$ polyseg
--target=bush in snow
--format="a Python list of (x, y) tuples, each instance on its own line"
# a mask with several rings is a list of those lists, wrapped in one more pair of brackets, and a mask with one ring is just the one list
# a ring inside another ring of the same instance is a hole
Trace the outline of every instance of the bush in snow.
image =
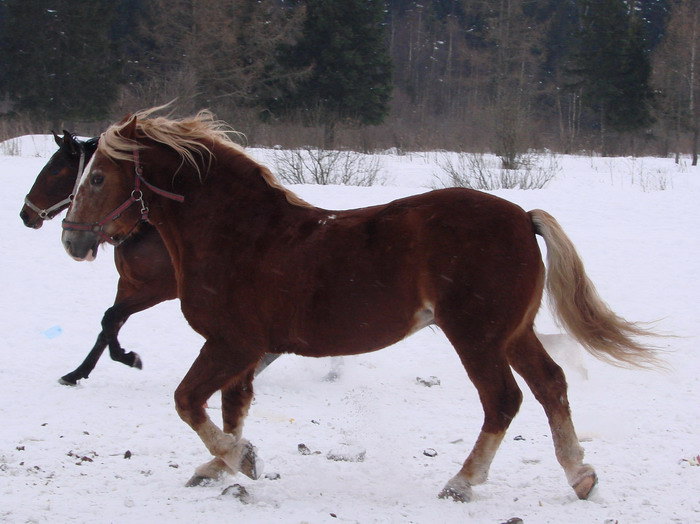
[(307, 147), (300, 149), (275, 151), (274, 160), (276, 172), (284, 182), (294, 184), (318, 184), (325, 185), (332, 184), (366, 186), (370, 186), (382, 181), (379, 176), (381, 169), (379, 157), (348, 151), (326, 150)]
[(558, 174), (561, 168), (555, 154), (538, 154), (530, 153), (519, 157), (516, 169), (505, 169), (499, 165), (500, 159), (488, 157), (480, 153), (465, 153), (461, 152), (456, 154), (445, 153), (438, 161), (438, 166), (447, 176), (447, 181), (442, 177), (438, 176), (446, 186), (463, 187), (481, 190), (512, 189), (542, 189)]

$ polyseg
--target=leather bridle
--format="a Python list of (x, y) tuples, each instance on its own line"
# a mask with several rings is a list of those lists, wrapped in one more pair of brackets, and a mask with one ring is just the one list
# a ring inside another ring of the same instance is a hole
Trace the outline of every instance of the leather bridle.
[[(115, 209), (97, 222), (93, 223), (84, 223), (69, 221), (65, 218), (62, 222), (62, 229), (72, 231), (86, 231), (93, 232), (105, 241), (116, 246), (125, 240), (128, 236), (118, 239), (110, 236), (104, 230), (105, 226), (116, 220), (127, 210), (134, 204), (139, 203), (141, 207), (140, 212), (141, 216), (140, 221), (147, 221), (149, 209), (143, 197), (143, 193), (141, 189), (142, 184), (147, 188), (157, 194), (166, 198), (179, 202), (184, 202), (184, 196), (161, 189), (151, 184), (144, 179), (138, 149), (134, 149), (133, 153), (135, 177), (134, 187), (128, 199)], [(77, 192), (78, 182), (74, 191)]]
[(28, 194), (25, 198), (24, 203), (31, 209), (37, 213), (42, 220), (51, 220), (53, 217), (52, 213), (59, 210), (65, 206), (70, 205), (74, 196), (85, 167), (85, 157), (86, 157), (84, 145), (79, 143), (80, 156), (76, 181), (72, 192), (68, 197), (49, 207), (44, 209), (40, 208), (30, 201)]

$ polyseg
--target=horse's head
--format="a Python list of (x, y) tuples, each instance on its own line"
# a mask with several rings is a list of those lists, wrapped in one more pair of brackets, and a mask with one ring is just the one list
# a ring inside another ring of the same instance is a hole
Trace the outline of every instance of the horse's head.
[[(78, 260), (95, 260), (97, 248), (104, 240), (117, 246), (134, 229), (146, 211), (140, 187), (140, 177), (136, 172), (137, 166), (134, 155), (129, 160), (112, 157), (99, 146), (77, 183), (77, 187), (70, 207), (63, 224), (62, 242), (69, 255)], [(132, 118), (120, 133), (123, 140), (135, 142), (135, 131), (136, 119)]]
[(54, 133), (54, 137), (59, 148), (52, 156), (36, 178), (35, 182), (26, 197), (25, 202), (20, 212), (20, 216), (26, 226), (37, 229), (42, 226), (44, 220), (49, 220), (69, 205), (71, 194), (74, 188), (79, 172), (89, 160), (97, 146), (97, 138), (84, 141), (79, 140), (73, 135), (64, 129), (63, 138)]
[[(72, 204), (63, 223), (62, 241), (68, 253), (77, 260), (95, 260), (98, 245), (105, 241), (117, 246), (136, 229), (140, 221), (148, 220), (148, 208), (144, 200), (144, 191), (179, 202), (184, 202), (184, 197), (156, 187), (143, 178), (140, 154), (151, 152), (153, 141), (140, 131), (137, 135), (137, 116), (128, 117), (107, 129), (100, 139), (99, 146), (78, 182)], [(149, 146), (145, 147), (143, 142), (151, 140)]]

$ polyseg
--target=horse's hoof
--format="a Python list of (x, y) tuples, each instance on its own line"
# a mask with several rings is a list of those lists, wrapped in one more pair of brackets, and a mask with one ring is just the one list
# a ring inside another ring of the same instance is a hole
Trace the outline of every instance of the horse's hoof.
[(216, 480), (212, 478), (196, 474), (195, 473), (188, 481), (185, 485), (185, 487), (191, 487), (206, 486), (210, 484)]
[(235, 484), (230, 486), (229, 486), (222, 491), (221, 496), (227, 496), (232, 497), (237, 499), (243, 504), (250, 504), (253, 502), (253, 498), (250, 494), (246, 489), (246, 488), (239, 484)]
[(131, 352), (131, 355), (133, 355), (133, 361), (131, 365), (131, 367), (139, 369), (143, 369), (143, 365), (142, 361), (140, 357), (137, 353)]
[(241, 459), (240, 467), (239, 471), (251, 479), (256, 480), (262, 475), (264, 468), (264, 463), (258, 456), (256, 447), (249, 442), (246, 442)]
[(465, 503), (471, 501), (471, 493), (466, 493), (449, 488), (446, 487), (439, 493), (438, 498), (443, 499), (451, 499), (457, 502)]
[(72, 378), (67, 375), (58, 379), (58, 383), (65, 386), (70, 386), (74, 387), (77, 386), (78, 382), (77, 380), (73, 380)]
[(588, 465), (584, 465), (581, 469), (576, 479), (572, 484), (572, 486), (578, 498), (585, 501), (590, 495), (593, 489), (597, 485), (598, 478), (592, 467)]
[(451, 499), (457, 502), (461, 502), (463, 503), (470, 502), (472, 498), (472, 492), (471, 487), (468, 482), (458, 478), (452, 478), (445, 486), (438, 496), (441, 499)]

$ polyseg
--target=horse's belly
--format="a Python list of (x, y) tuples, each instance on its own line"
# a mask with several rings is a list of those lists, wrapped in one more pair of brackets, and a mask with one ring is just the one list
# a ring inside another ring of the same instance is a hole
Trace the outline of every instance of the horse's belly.
[(308, 320), (303, 326), (298, 326), (288, 338), (287, 351), (306, 356), (327, 356), (360, 354), (378, 350), (394, 344), (414, 332), (433, 323), (433, 314), (432, 307), (424, 305), (410, 308), (404, 308), (388, 305), (382, 308), (376, 305), (372, 307), (368, 306), (357, 311), (341, 314), (327, 313)]

